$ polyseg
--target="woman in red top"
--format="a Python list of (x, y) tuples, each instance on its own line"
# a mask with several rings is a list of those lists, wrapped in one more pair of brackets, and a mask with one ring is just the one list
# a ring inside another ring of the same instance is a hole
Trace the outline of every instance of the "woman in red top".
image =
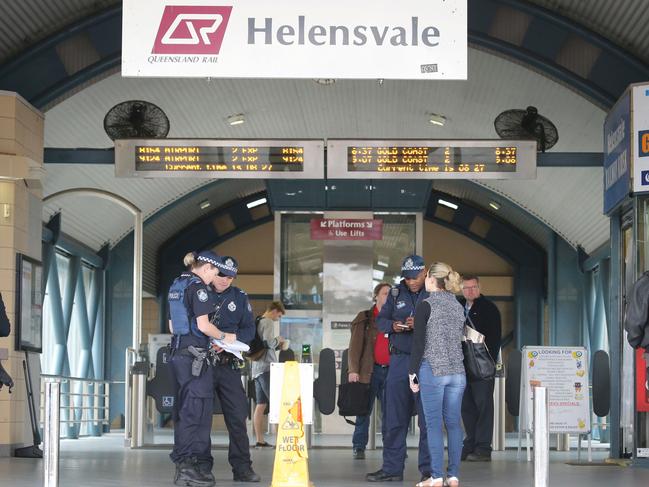
[(369, 421), (373, 405), (377, 396), (381, 404), (381, 411), (385, 411), (384, 394), (384, 387), (389, 364), (388, 338), (377, 330), (375, 319), (383, 305), (386, 301), (391, 287), (389, 283), (380, 283), (374, 289), (373, 295), (375, 304), (372, 309), (360, 312), (351, 324), (351, 336), (348, 354), (348, 381), (365, 383), (370, 384), (369, 411), (367, 416), (357, 416), (353, 439), (353, 456), (356, 460), (365, 458), (365, 449), (368, 441)]

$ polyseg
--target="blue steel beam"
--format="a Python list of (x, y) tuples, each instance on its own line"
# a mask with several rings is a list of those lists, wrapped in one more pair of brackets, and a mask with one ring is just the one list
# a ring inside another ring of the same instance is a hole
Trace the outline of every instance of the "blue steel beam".
[[(468, 0), (468, 43), (474, 47), (487, 49), (498, 55), (516, 60), (561, 82), (605, 109), (609, 109), (628, 84), (649, 79), (649, 66), (607, 39), (551, 11), (522, 1), (512, 0)], [(38, 108), (43, 108), (68, 92), (105, 72), (119, 67), (121, 56), (121, 6), (117, 6), (68, 26), (63, 30), (22, 53), (0, 67), (0, 89), (16, 91)], [(68, 74), (56, 48), (64, 42), (72, 40), (80, 35), (90, 42), (99, 59), (95, 63)], [(499, 13), (508, 10), (531, 17), (530, 23), (521, 44), (517, 45), (496, 37), (492, 32), (494, 23)], [(568, 42), (575, 39), (597, 51), (598, 56), (588, 73), (579, 74), (561, 65), (557, 58)]]
[[(59, 148), (45, 148), (44, 155), (44, 164), (114, 164), (114, 148), (104, 149), (81, 148), (77, 149)], [(598, 152), (586, 152), (582, 153), (572, 152), (548, 152), (537, 154), (537, 167), (602, 167), (603, 159), (603, 154)]]

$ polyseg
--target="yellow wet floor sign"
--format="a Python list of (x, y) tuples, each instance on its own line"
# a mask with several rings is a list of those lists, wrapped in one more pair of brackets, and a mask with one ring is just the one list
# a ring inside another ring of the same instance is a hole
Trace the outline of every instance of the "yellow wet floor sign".
[(308, 469), (308, 453), (302, 417), (300, 378), (299, 364), (294, 361), (284, 362), (284, 372), (279, 419), (273, 475), (271, 487), (310, 487)]

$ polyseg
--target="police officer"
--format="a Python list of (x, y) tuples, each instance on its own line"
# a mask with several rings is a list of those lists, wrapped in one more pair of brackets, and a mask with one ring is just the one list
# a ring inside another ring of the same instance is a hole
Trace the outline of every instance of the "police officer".
[(225, 333), (209, 322), (209, 315), (215, 307), (211, 300), (209, 284), (217, 273), (218, 256), (209, 250), (198, 253), (190, 253), (185, 256), (184, 263), (188, 270), (175, 279), (168, 292), (169, 314), (169, 327), (172, 334), (170, 367), (177, 389), (173, 412), (174, 426), (174, 446), (170, 457), (176, 465), (175, 484), (184, 486), (207, 487), (214, 485), (214, 477), (211, 472), (213, 461), (211, 454), (211, 441), (210, 436), (213, 400), (212, 369), (207, 360), (210, 337), (230, 342), (237, 338), (233, 333)]
[[(248, 408), (246, 395), (242, 385), (240, 370), (243, 364), (237, 357), (216, 347), (214, 360), (213, 385), (221, 404), (225, 422), (229, 435), (229, 446), (228, 459), (232, 468), (234, 481), (251, 482), (259, 482), (261, 477), (252, 470), (246, 421)], [(255, 322), (251, 307), (246, 293), (232, 284), (238, 270), (238, 263), (233, 257), (223, 256), (217, 263), (218, 274), (212, 280), (214, 311), (212, 319), (219, 329), (236, 335), (238, 341), (249, 344), (255, 336)]]
[(430, 477), (430, 460), (425, 423), (419, 396), (412, 393), (409, 386), (408, 367), (412, 347), (415, 307), (430, 294), (424, 289), (425, 265), (423, 258), (417, 255), (410, 255), (403, 260), (401, 271), (402, 280), (398, 286), (392, 288), (386, 302), (377, 317), (377, 326), (380, 331), (389, 334), (390, 364), (385, 385), (385, 435), (383, 439), (383, 464), (380, 470), (367, 474), (366, 480), (370, 482), (402, 481), (406, 452), (406, 438), (411, 417), (416, 407), (420, 432), (418, 460), (419, 470), (422, 476), (422, 481)]

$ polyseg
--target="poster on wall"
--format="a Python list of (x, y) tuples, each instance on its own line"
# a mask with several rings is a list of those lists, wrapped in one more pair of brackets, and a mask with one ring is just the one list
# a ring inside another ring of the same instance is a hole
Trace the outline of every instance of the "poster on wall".
[(645, 193), (649, 192), (649, 84), (643, 84), (641, 85), (635, 85), (631, 88), (632, 92), (632, 115), (633, 121), (632, 128), (633, 132), (632, 136), (633, 172), (633, 189), (634, 193)]
[(529, 346), (522, 349), (521, 379), (520, 391), (521, 409), (520, 425), (522, 430), (533, 432), (533, 389), (537, 386), (547, 387), (549, 400), (549, 433), (563, 433), (584, 434), (590, 432), (590, 407), (588, 361), (587, 350), (583, 347), (551, 347)]
[(28, 351), (42, 353), (42, 309), (43, 305), (42, 284), (42, 267), (41, 263), (22, 254), (17, 254), (16, 265), (16, 306), (15, 310), (16, 322), (16, 350)]

